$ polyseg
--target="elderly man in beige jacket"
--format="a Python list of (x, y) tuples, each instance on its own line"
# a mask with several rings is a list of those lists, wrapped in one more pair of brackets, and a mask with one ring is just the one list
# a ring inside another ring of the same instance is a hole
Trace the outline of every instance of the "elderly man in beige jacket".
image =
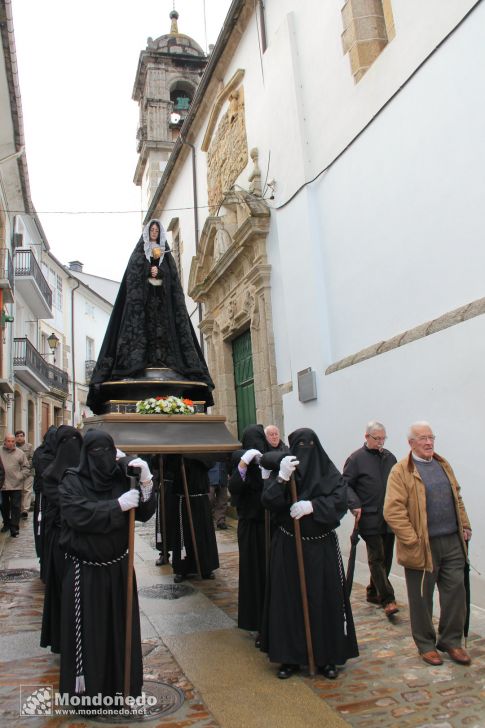
[(19, 525), (21, 509), (22, 492), (25, 480), (30, 472), (27, 458), (24, 452), (16, 447), (15, 434), (7, 433), (4, 439), (4, 443), (2, 448), (1, 457), (5, 472), (5, 479), (2, 488), (2, 503), (1, 508), (3, 520), (2, 532), (10, 531), (11, 536), (14, 538), (19, 534)]
[[(404, 566), (408, 596), (412, 634), (422, 659), (435, 667), (443, 662), (438, 650), (445, 652), (457, 663), (467, 665), (472, 661), (461, 645), (466, 614), (466, 600), (464, 582), (464, 571), (467, 554), (466, 544), (471, 538), (470, 523), (460, 493), (460, 488), (450, 464), (433, 450), (435, 437), (429, 423), (415, 422), (410, 428), (408, 436), (411, 453), (394, 466), (389, 476), (384, 506), (384, 518), (396, 535), (396, 554), (398, 563)], [(438, 588), (441, 610), (437, 635), (432, 622), (434, 586)]]

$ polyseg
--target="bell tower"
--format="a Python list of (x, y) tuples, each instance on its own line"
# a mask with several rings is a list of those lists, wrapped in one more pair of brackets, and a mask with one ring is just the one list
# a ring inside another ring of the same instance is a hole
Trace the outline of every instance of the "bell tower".
[(146, 49), (141, 51), (132, 96), (139, 106), (139, 123), (137, 133), (137, 150), (139, 157), (134, 177), (134, 183), (142, 188), (143, 206), (147, 209), (160, 181), (164, 169), (181, 127), (187, 115), (196, 89), (208, 61), (207, 57), (202, 49), (191, 37), (178, 32), (178, 13), (174, 8), (170, 14), (171, 27), (170, 32), (155, 39), (148, 37)]

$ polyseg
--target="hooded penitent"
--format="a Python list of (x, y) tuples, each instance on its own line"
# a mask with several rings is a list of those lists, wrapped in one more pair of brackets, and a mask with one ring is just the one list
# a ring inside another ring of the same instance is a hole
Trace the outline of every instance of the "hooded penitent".
[[(128, 564), (127, 553), (129, 538), (130, 511), (122, 511), (118, 498), (131, 486), (116, 460), (116, 450), (112, 439), (107, 433), (89, 429), (84, 438), (79, 467), (67, 470), (60, 486), (62, 529), (60, 543), (66, 555), (66, 563), (62, 594), (60, 693), (84, 692), (88, 695), (114, 696), (124, 690), (124, 655)], [(130, 695), (135, 697), (140, 694), (143, 680), (140, 628), (136, 583), (134, 579), (133, 593), (131, 671)], [(155, 500), (153, 493), (146, 502), (141, 502), (135, 511), (135, 519), (145, 521), (154, 514)]]
[(238, 466), (242, 455), (248, 450), (255, 449), (263, 453), (273, 449), (266, 439), (262, 424), (246, 426), (241, 438), (243, 449), (234, 453), (232, 460), (232, 469), (229, 485), (232, 504), (237, 508), (238, 520), (239, 574), (238, 607), (238, 627), (259, 632), (262, 614), (266, 582), (266, 537), (270, 535), (265, 532), (265, 512), (261, 502), (261, 497), (263, 485), (262, 474), (256, 458), (250, 463), (245, 471), (240, 472)]
[(46, 468), (51, 464), (55, 457), (55, 443), (57, 427), (50, 426), (44, 436), (43, 442), (34, 452), (32, 463), (34, 470), (34, 474), (33, 489), (35, 493), (35, 498), (33, 524), (35, 545), (36, 553), (40, 561), (40, 579), (45, 582), (45, 576), (43, 552), (44, 528), (44, 520), (42, 515), (42, 511), (45, 504), (45, 499), (43, 495), (43, 474)]
[[(329, 495), (342, 486), (342, 476), (327, 455), (314, 431), (306, 428), (300, 428), (289, 435), (290, 452), (299, 462), (295, 474), (298, 497), (301, 500), (309, 500), (320, 495)], [(346, 510), (343, 504), (338, 520), (343, 516)]]
[[(314, 659), (318, 666), (343, 665), (347, 659), (359, 655), (351, 609), (345, 585), (343, 565), (335, 529), (346, 509), (346, 487), (342, 477), (324, 450), (316, 434), (310, 429), (302, 428), (289, 435), (290, 453), (300, 461), (295, 471), (297, 500), (311, 502), (312, 511), (299, 519)], [(262, 645), (272, 662), (302, 665), (308, 664), (308, 657), (301, 599), (297, 596), (299, 589), (299, 567), (297, 563), (294, 521), (290, 512), (292, 500), (289, 484), (278, 477), (278, 471), (274, 470), (264, 485), (262, 501), (272, 512), (277, 525), (272, 542), (270, 574), (262, 633)]]
[(64, 573), (65, 561), (64, 552), (59, 548), (60, 526), (59, 486), (65, 471), (70, 467), (75, 467), (79, 462), (82, 443), (82, 436), (76, 428), (63, 425), (58, 428), (55, 437), (55, 458), (43, 473), (43, 491), (44, 503), (43, 512), (44, 534), (43, 560), (44, 564), (43, 573), (46, 586), (45, 593), (40, 645), (44, 647), (50, 646), (53, 652), (60, 652), (60, 623), (62, 583)]
[(55, 456), (53, 460), (43, 473), (44, 493), (50, 503), (55, 503), (56, 507), (58, 506), (58, 497), (57, 490), (65, 471), (70, 467), (76, 467), (79, 463), (83, 437), (75, 427), (63, 425), (57, 429), (55, 436)]
[[(91, 380), (87, 404), (95, 413), (101, 413), (103, 402), (100, 387), (102, 383), (139, 375), (148, 367), (167, 367), (184, 376), (187, 380), (206, 383), (207, 387), (201, 395), (207, 406), (213, 405), (212, 392), (214, 386), (186, 308), (185, 297), (179, 278), (175, 262), (166, 242), (164, 230), (158, 220), (151, 220), (146, 226), (130, 258), (111, 314), (106, 333)], [(159, 239), (154, 244), (149, 237), (150, 227), (154, 222), (159, 228)], [(156, 279), (152, 278), (150, 271), (154, 265), (158, 268)]]
[(80, 478), (88, 482), (90, 488), (97, 491), (108, 490), (114, 487), (116, 481), (120, 479), (121, 475), (121, 470), (116, 460), (116, 449), (112, 437), (107, 433), (89, 429), (84, 438), (84, 445), (81, 453), (81, 457), (77, 473)]

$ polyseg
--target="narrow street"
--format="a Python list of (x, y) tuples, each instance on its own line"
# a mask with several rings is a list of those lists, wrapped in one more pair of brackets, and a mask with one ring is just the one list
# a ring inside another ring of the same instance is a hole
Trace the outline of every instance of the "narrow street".
[[(474, 662), (469, 668), (456, 665), (446, 657), (443, 665), (435, 668), (425, 665), (418, 657), (410, 635), (408, 613), (401, 580), (395, 579), (401, 612), (391, 622), (384, 617), (382, 610), (365, 602), (366, 568), (358, 564), (352, 599), (361, 656), (344, 667), (336, 681), (298, 676), (285, 681), (276, 679), (276, 667), (254, 648), (252, 635), (236, 629), (238, 560), (235, 522), (230, 520), (230, 530), (217, 533), (221, 565), (214, 581), (183, 582), (189, 593), (177, 599), (169, 598), (173, 581), (170, 567), (155, 567), (154, 523), (137, 524), (135, 561), (141, 612), (145, 679), (177, 687), (185, 699), (177, 710), (143, 725), (177, 728), (245, 728), (354, 726), (358, 728), (394, 727), (477, 728), (485, 726), (485, 620), (473, 610), (468, 647)], [(0, 590), (0, 722), (2, 726), (40, 728), (98, 725), (84, 719), (20, 715), (20, 685), (24, 695), (42, 685), (57, 686), (59, 657), (39, 647), (43, 592), (34, 555), (31, 515), (16, 539), (0, 534), (0, 566), (2, 579)], [(25, 581), (10, 580), (6, 570), (33, 569)]]

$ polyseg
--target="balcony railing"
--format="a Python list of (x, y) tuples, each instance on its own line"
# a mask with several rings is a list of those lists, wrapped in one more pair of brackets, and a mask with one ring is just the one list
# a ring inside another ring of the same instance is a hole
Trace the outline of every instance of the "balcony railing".
[(88, 386), (89, 385), (94, 368), (96, 364), (96, 360), (85, 360), (85, 382)]
[(15, 275), (17, 278), (28, 277), (32, 277), (35, 281), (42, 295), (50, 308), (52, 308), (52, 293), (48, 283), (43, 274), (40, 266), (31, 250), (15, 250)]
[(30, 341), (26, 338), (15, 338), (13, 349), (13, 367), (26, 367), (32, 371), (48, 385), (49, 378), (48, 369), (48, 364)]
[(31, 386), (37, 387), (39, 382), (43, 383), (45, 390), (57, 390), (67, 394), (68, 392), (68, 374), (56, 366), (47, 362), (28, 339), (26, 338), (15, 338), (13, 349), (13, 362), (14, 370), (24, 370), (16, 372), (18, 378), (23, 378), (28, 377), (27, 384), (32, 382)]
[(14, 284), (13, 264), (10, 252), (7, 248), (0, 248), (0, 286), (4, 291), (4, 302), (9, 303), (13, 302)]
[(49, 385), (51, 389), (56, 389), (68, 394), (68, 374), (56, 366), (48, 363), (48, 373)]

